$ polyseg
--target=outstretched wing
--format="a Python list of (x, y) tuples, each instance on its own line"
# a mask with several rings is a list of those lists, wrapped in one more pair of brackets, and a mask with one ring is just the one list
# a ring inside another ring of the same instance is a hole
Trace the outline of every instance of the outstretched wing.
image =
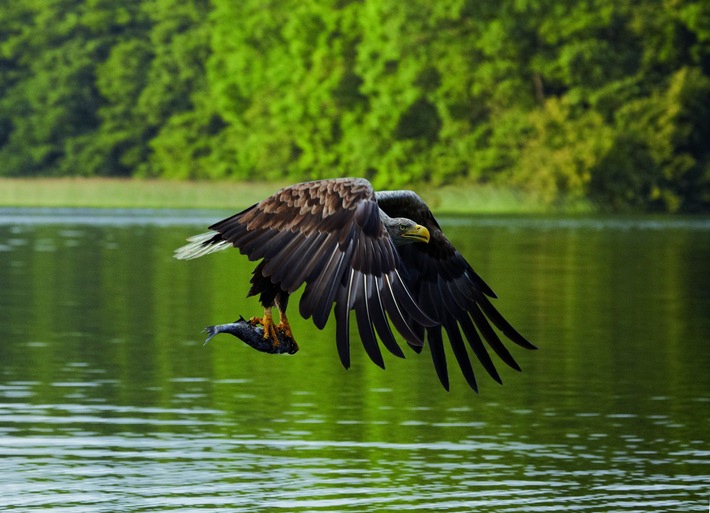
[(378, 366), (385, 367), (375, 332), (385, 346), (396, 356), (404, 356), (389, 327), (388, 317), (407, 342), (415, 346), (423, 345), (423, 326), (434, 324), (421, 310), (410, 294), (399, 271), (400, 257), (382, 223), (374, 192), (369, 182), (363, 179), (336, 179), (302, 183), (285, 188), (255, 205), (209, 227), (219, 234), (201, 244), (216, 246), (229, 242), (252, 261), (262, 259), (261, 273), (282, 290), (292, 293), (305, 283), (306, 287), (300, 302), (300, 313), (306, 318), (312, 317), (316, 326), (321, 329), (325, 326), (334, 302), (337, 327), (337, 346), (343, 366), (350, 367), (349, 330), (350, 312), (354, 310), (359, 333), (368, 355)]
[(491, 323), (513, 342), (528, 349), (536, 348), (509, 324), (490, 302), (489, 298), (496, 298), (495, 294), (447, 239), (427, 205), (418, 195), (411, 191), (384, 191), (376, 193), (376, 199), (380, 208), (390, 217), (406, 217), (426, 227), (430, 233), (429, 244), (411, 244), (398, 247), (406, 274), (406, 283), (418, 304), (426, 314), (437, 322), (437, 326), (419, 328), (421, 337), (425, 329), (436, 371), (443, 386), (448, 389), (449, 383), (441, 327), (445, 330), (457, 361), (469, 385), (477, 391), (475, 377), (464, 341), (464, 337), (484, 368), (496, 381), (502, 382), (482, 340), (507, 364), (516, 370), (520, 368), (493, 328)]

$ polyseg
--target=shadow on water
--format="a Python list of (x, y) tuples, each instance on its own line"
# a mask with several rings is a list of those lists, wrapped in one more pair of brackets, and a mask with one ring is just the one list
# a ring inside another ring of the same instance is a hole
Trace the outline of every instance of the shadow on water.
[(703, 511), (710, 494), (710, 319), (710, 223), (709, 219), (460, 217), (441, 220), (450, 238), (500, 296), (496, 306), (517, 327), (542, 348), (537, 353), (511, 348), (524, 370), (521, 374), (497, 365), (506, 384), (501, 388), (476, 367), (482, 393), (474, 395), (452, 368), (452, 391), (448, 394), (439, 385), (427, 353), (386, 358), (387, 371), (380, 370), (353, 344), (353, 367), (347, 371), (340, 366), (334, 344), (334, 325), (318, 332), (309, 320), (292, 319), (301, 351), (295, 356), (258, 354), (228, 335), (220, 335), (204, 348), (201, 327), (259, 313), (257, 300), (244, 298), (253, 264), (233, 250), (187, 263), (172, 259), (172, 249), (224, 213), (215, 212), (0, 209), (0, 323), (3, 327), (0, 362), (0, 509), (71, 511), (198, 511), (218, 508), (237, 511), (557, 511)]

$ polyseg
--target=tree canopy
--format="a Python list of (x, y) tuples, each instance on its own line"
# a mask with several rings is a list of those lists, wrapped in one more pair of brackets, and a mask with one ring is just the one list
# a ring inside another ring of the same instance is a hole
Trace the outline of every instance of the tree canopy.
[(0, 176), (131, 176), (188, 179), (305, 179), (362, 175), (379, 187), (397, 187), (414, 183), (448, 184), (461, 181), (512, 185), (532, 192), (551, 205), (563, 198), (586, 198), (606, 209), (688, 211), (710, 208), (710, 3), (704, 0), (641, 0), (626, 3), (609, 0), (452, 0), (403, 2), (390, 0), (144, 0), (136, 3), (107, 0), (0, 0)]

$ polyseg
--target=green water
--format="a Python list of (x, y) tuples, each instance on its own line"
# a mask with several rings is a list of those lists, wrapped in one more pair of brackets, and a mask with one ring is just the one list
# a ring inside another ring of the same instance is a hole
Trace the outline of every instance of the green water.
[(531, 218), (511, 217), (443, 218), (441, 224), (453, 242), (500, 296), (495, 306), (541, 350), (532, 352), (510, 345), (523, 373), (498, 365), (505, 385), (494, 383), (478, 365), (480, 395), (473, 393), (453, 367), (451, 393), (440, 387), (428, 354), (407, 353), (405, 361), (386, 354), (386, 371), (369, 362), (361, 347), (353, 344), (352, 369), (343, 370), (336, 355), (334, 325), (319, 332), (310, 322), (291, 317), (301, 350), (294, 356), (260, 354), (228, 335), (220, 335), (203, 348), (203, 327), (261, 313), (255, 299), (244, 300), (252, 264), (234, 250), (187, 262), (172, 259), (172, 250), (227, 212), (120, 211), (0, 209), (0, 511), (288, 511), (303, 512), (348, 511), (706, 511), (710, 494), (710, 220), (699, 218)]

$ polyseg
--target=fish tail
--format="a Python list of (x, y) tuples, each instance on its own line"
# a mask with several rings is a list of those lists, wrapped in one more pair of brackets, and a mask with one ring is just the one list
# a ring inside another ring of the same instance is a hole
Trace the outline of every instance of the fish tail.
[(203, 344), (203, 348), (216, 334), (220, 333), (220, 331), (217, 326), (206, 326), (202, 331), (202, 333), (206, 333), (209, 335)]

